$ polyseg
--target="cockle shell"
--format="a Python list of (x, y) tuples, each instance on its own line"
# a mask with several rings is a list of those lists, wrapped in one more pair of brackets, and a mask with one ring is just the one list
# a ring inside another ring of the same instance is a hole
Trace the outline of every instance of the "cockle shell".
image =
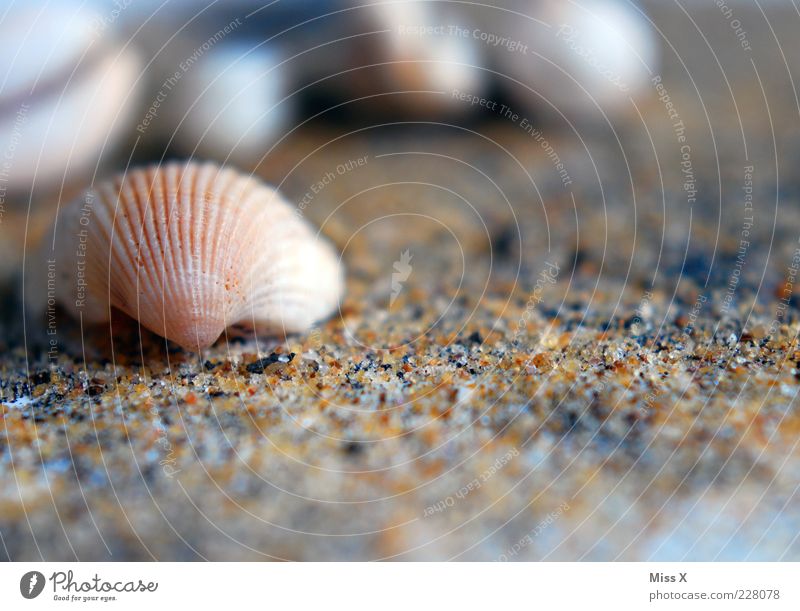
[(228, 325), (241, 322), (266, 331), (283, 333), (304, 331), (336, 309), (343, 288), (343, 271), (337, 254), (276, 190), (257, 179), (237, 171), (210, 163), (172, 163), (132, 170), (85, 192), (85, 196), (62, 209), (53, 230), (53, 253), (44, 253), (55, 264), (54, 298), (85, 323), (108, 321), (113, 307), (137, 319), (145, 327), (193, 351), (212, 345)]

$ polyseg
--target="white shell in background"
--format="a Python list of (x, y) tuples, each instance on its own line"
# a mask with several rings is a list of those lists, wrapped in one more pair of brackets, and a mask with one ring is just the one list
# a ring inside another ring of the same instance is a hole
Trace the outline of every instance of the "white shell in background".
[(193, 351), (211, 345), (229, 324), (249, 323), (257, 328), (281, 333), (306, 331), (313, 322), (332, 314), (342, 293), (343, 274), (337, 254), (278, 192), (259, 180), (242, 173), (210, 163), (173, 163), (134, 170), (89, 190), (83, 198), (62, 209), (55, 229), (55, 251), (43, 255), (56, 261), (55, 299), (86, 323), (108, 321), (112, 306), (139, 320), (143, 326)]
[(468, 113), (471, 106), (453, 97), (453, 89), (480, 96), (487, 89), (489, 80), (480, 67), (483, 63), (482, 51), (472, 38), (450, 35), (450, 25), (464, 25), (464, 13), (452, 7), (418, 2), (395, 2), (386, 4), (362, 3), (348, 13), (347, 25), (340, 24), (325, 37), (334, 44), (326, 45), (323, 50), (301, 55), (289, 63), (304, 84), (320, 80), (320, 86), (329, 88), (348, 101), (366, 98), (361, 104), (375, 114), (387, 114), (401, 118), (437, 114), (443, 117)]
[(120, 136), (130, 130), (130, 120), (137, 100), (136, 83), (142, 66), (136, 52), (104, 43), (105, 35), (99, 28), (99, 16), (72, 3), (54, 4), (45, 10), (37, 6), (17, 3), (0, 18), (4, 34), (0, 40), (0, 153), (7, 163), (4, 167), (4, 185), (10, 192), (26, 192), (37, 186), (56, 187), (80, 174), (92, 171), (102, 155), (111, 153)]
[[(440, 99), (435, 96), (429, 98), (429, 105), (457, 111), (464, 111), (463, 104), (453, 100), (452, 91), (456, 89), (478, 95), (485, 89), (486, 79), (478, 68), (481, 63), (481, 57), (475, 41), (469, 37), (454, 36), (450, 32), (450, 26), (454, 24), (453, 15), (447, 11), (436, 10), (435, 5), (428, 5), (416, 2), (402, 2), (394, 4), (369, 5), (360, 10), (367, 12), (369, 21), (375, 24), (376, 29), (388, 30), (381, 39), (385, 45), (383, 61), (394, 62), (386, 66), (392, 85), (400, 89), (417, 89), (427, 91), (443, 91), (445, 95)], [(463, 18), (457, 21), (463, 25)]]
[(519, 0), (501, 5), (531, 17), (535, 20), (488, 7), (475, 7), (475, 15), (483, 14), (499, 36), (522, 42), (528, 49), (509, 51), (510, 46), (495, 46), (492, 51), (496, 69), (526, 84), (540, 94), (542, 98), (518, 85), (505, 84), (521, 104), (564, 113), (572, 118), (591, 115), (601, 117), (598, 107), (610, 115), (633, 110), (630, 99), (635, 99), (647, 90), (649, 78), (658, 72), (658, 48), (655, 33), (643, 14), (627, 2), (612, 0)]
[(175, 88), (170, 110), (177, 145), (185, 154), (224, 161), (232, 159), (249, 166), (257, 165), (273, 144), (290, 129), (291, 109), (296, 102), (295, 98), (284, 99), (290, 92), (286, 65), (281, 55), (271, 48), (247, 44), (222, 44), (205, 55), (188, 71)]

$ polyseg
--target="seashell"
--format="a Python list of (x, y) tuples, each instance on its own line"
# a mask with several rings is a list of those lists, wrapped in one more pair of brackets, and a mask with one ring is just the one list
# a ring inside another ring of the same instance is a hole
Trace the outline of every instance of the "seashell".
[(393, 4), (365, 5), (362, 9), (376, 28), (388, 30), (383, 40), (385, 45), (384, 51), (390, 85), (399, 90), (443, 91), (445, 95), (428, 95), (426, 106), (442, 110), (465, 112), (464, 104), (453, 100), (452, 91), (456, 90), (479, 94), (486, 88), (484, 74), (475, 67), (480, 64), (480, 56), (474, 40), (450, 34), (451, 17), (430, 5), (413, 2), (401, 2)]
[(176, 127), (175, 139), (181, 150), (192, 156), (198, 155), (223, 161), (230, 158), (244, 162), (258, 161), (287, 130), (292, 113), (287, 69), (280, 54), (270, 47), (234, 43), (212, 48), (182, 79), (175, 91), (170, 110), (172, 124)]
[(286, 333), (303, 331), (335, 310), (342, 294), (343, 274), (337, 254), (274, 188), (248, 175), (210, 163), (174, 163), (135, 169), (88, 190), (83, 197), (62, 209), (53, 230), (53, 251), (46, 247), (44, 255), (56, 268), (49, 288), (70, 313), (84, 322), (95, 323), (109, 321), (112, 307), (124, 312), (149, 329), (192, 351), (214, 344), (226, 327), (239, 322), (263, 331)]
[(0, 39), (0, 130), (0, 152), (7, 162), (3, 172), (4, 185), (11, 192), (26, 192), (39, 185), (49, 189), (82, 174), (88, 174), (105, 154), (111, 152), (129, 128), (129, 121), (135, 108), (141, 64), (137, 53), (114, 42), (111, 30), (101, 37), (100, 16), (77, 4), (66, 2), (56, 4), (44, 11), (34, 5), (14, 4), (2, 17), (4, 35)]
[(598, 108), (609, 115), (620, 115), (632, 110), (631, 100), (647, 91), (650, 75), (658, 72), (658, 48), (654, 31), (643, 14), (633, 4), (616, 0), (517, 0), (503, 6), (517, 12), (511, 13), (486, 6), (480, 10), (487, 28), (507, 44), (490, 47), (497, 70), (526, 84), (539, 94), (505, 80), (505, 84), (521, 104), (541, 110), (566, 113), (572, 119), (595, 115), (602, 121)]
[(357, 5), (341, 22), (333, 25), (326, 39), (340, 41), (335, 45), (327, 44), (319, 50), (300, 53), (292, 65), (303, 81), (347, 101), (363, 99), (360, 103), (370, 114), (413, 118), (436, 116), (443, 117), (470, 113), (472, 109), (452, 95), (454, 90), (480, 95), (487, 90), (489, 83), (486, 73), (480, 69), (483, 60), (482, 51), (472, 38), (450, 34), (452, 24), (465, 22), (461, 14), (433, 4), (408, 1)]

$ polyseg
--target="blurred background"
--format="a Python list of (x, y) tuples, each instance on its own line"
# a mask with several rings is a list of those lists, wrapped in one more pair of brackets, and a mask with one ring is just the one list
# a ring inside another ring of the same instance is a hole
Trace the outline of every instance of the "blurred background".
[[(89, 184), (134, 165), (177, 158), (209, 159), (259, 173), (301, 203), (312, 185), (346, 159), (372, 154), (372, 172), (347, 173), (306, 209), (317, 223), (329, 216), (330, 231), (364, 222), (358, 215), (388, 190), (373, 190), (343, 207), (341, 196), (384, 184), (384, 168), (400, 178), (446, 177), (450, 187), (475, 189), (465, 195), (494, 235), (517, 221), (530, 224), (524, 251), (536, 260), (541, 246), (601, 255), (605, 270), (652, 269), (659, 255), (679, 266), (687, 247), (696, 262), (710, 239), (718, 249), (729, 189), (739, 190), (741, 167), (763, 152), (757, 177), (767, 185), (785, 160), (794, 158), (794, 104), (795, 51), (782, 32), (792, 14), (791, 3), (723, 3), (709, 11), (701, 2), (663, 3), (622, 0), (468, 2), (116, 2), (4, 3), (0, 138), (5, 160), (1, 177), (5, 272), (16, 270), (23, 247), (37, 242), (59, 202), (69, 200)], [(609, 239), (583, 244), (573, 214), (546, 218), (550, 206), (576, 208), (589, 227), (601, 223)], [(651, 221), (661, 246), (637, 251), (632, 211)], [(442, 156), (463, 150), (497, 187), (465, 165), (445, 163)], [(422, 163), (406, 154), (417, 141), (434, 153)], [(609, 205), (624, 212), (608, 224)], [(684, 236), (700, 230), (704, 235), (686, 244)], [(724, 182), (728, 170), (737, 178), (733, 187)], [(515, 206), (532, 210), (518, 218)], [(420, 199), (402, 196), (406, 207)]]

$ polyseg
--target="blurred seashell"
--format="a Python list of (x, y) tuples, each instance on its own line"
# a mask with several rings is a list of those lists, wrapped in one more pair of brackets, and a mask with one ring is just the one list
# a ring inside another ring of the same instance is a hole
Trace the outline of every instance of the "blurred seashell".
[(630, 98), (634, 99), (645, 91), (651, 74), (656, 74), (658, 69), (658, 50), (655, 35), (645, 16), (629, 3), (612, 0), (575, 0), (569, 3), (558, 0), (521, 0), (510, 4), (520, 15), (486, 7), (480, 9), (489, 17), (498, 38), (521, 42), (523, 49), (500, 45), (492, 48), (497, 70), (531, 87), (536, 93), (518, 85), (509, 86), (519, 100), (529, 106), (563, 112), (573, 119), (603, 112), (613, 115), (631, 110)]
[(470, 112), (470, 106), (452, 96), (454, 89), (480, 96), (487, 89), (488, 79), (482, 69), (482, 51), (472, 38), (451, 34), (450, 25), (464, 22), (463, 15), (454, 21), (455, 13), (434, 5), (417, 2), (397, 2), (388, 4), (364, 4), (347, 13), (347, 24), (339, 24), (337, 33), (329, 36), (338, 42), (300, 56), (293, 64), (306, 82), (319, 81), (319, 86), (331, 90), (347, 100), (366, 98), (369, 111), (404, 117), (459, 114)]
[(84, 322), (95, 323), (108, 321), (113, 307), (137, 319), (145, 327), (193, 351), (212, 345), (228, 325), (239, 323), (272, 333), (302, 332), (335, 310), (342, 292), (343, 274), (337, 254), (273, 188), (246, 174), (210, 163), (172, 163), (133, 170), (88, 190), (83, 198), (63, 208), (42, 255), (54, 265), (51, 296)]
[(292, 99), (287, 99), (289, 82), (282, 56), (270, 47), (239, 44), (223, 44), (202, 57), (182, 79), (174, 91), (174, 103), (170, 108), (170, 115), (175, 126), (175, 139), (180, 149), (187, 154), (225, 161), (230, 158), (248, 165), (256, 165), (274, 143), (284, 134), (290, 120)]
[(486, 86), (482, 74), (476, 67), (480, 64), (480, 55), (473, 39), (450, 34), (451, 21), (444, 18), (444, 14), (427, 5), (416, 2), (403, 2), (395, 4), (369, 5), (361, 9), (371, 13), (370, 18), (378, 28), (386, 29), (386, 57), (389, 82), (398, 89), (444, 92), (444, 96), (429, 96), (428, 105), (464, 111), (464, 104), (453, 100), (452, 91), (457, 90), (479, 95)]
[(109, 153), (129, 126), (129, 120), (136, 101), (136, 85), (141, 65), (136, 52), (104, 44), (98, 34), (98, 15), (69, 3), (50, 5), (45, 11), (33, 6), (13, 6), (2, 19), (4, 35), (0, 40), (1, 71), (4, 84), (0, 92), (0, 148), (7, 162), (4, 173), (8, 189), (13, 192), (24, 192), (40, 185), (49, 188), (91, 172), (103, 155)]

